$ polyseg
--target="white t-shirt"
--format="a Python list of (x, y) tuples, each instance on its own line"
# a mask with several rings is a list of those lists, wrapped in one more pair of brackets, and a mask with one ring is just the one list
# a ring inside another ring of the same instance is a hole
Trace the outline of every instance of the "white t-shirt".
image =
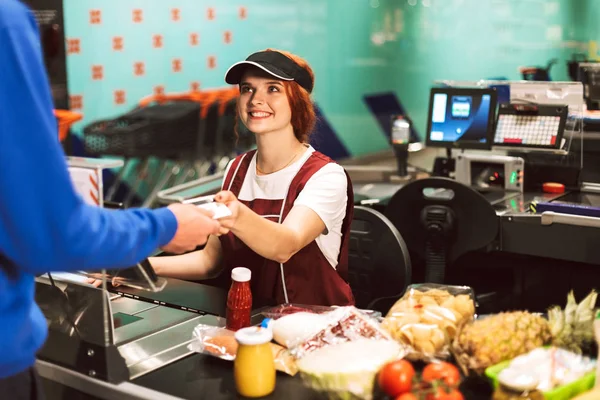
[[(294, 206), (302, 205), (311, 209), (321, 218), (327, 229), (315, 239), (319, 248), (333, 267), (337, 267), (342, 235), (341, 228), (346, 213), (347, 197), (347, 180), (344, 170), (339, 164), (329, 163), (316, 172), (307, 182), (295, 201)], [(280, 200), (286, 197), (291, 182), (302, 166), (315, 150), (309, 145), (307, 150), (300, 159), (282, 170), (266, 175), (257, 176), (256, 171), (256, 153), (254, 154), (238, 197), (240, 200), (249, 201), (257, 199)], [(231, 165), (231, 161), (226, 169), (225, 176), (227, 176)]]

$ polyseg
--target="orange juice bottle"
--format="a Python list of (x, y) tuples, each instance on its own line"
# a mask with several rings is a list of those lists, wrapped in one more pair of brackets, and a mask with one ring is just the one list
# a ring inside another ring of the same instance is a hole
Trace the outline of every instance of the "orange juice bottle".
[(272, 339), (272, 334), (270, 330), (259, 327), (249, 327), (238, 330), (235, 334), (235, 338), (239, 345), (234, 363), (234, 376), (237, 392), (243, 396), (253, 398), (267, 396), (275, 390), (276, 372), (270, 343)]

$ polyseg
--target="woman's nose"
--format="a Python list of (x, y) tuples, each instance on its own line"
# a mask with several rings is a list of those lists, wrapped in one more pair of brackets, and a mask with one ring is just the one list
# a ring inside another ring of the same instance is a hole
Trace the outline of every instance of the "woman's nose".
[(263, 104), (264, 102), (264, 96), (260, 91), (256, 91), (252, 96), (250, 100), (250, 103), (253, 104)]

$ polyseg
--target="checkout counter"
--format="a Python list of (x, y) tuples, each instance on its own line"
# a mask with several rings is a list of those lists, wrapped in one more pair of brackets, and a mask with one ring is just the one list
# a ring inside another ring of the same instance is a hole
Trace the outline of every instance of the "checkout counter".
[[(38, 355), (36, 367), (41, 378), (47, 399), (117, 399), (121, 400), (144, 399), (172, 400), (179, 399), (238, 399), (234, 383), (232, 362), (192, 352), (188, 346), (192, 341), (192, 332), (199, 323), (219, 325), (216, 317), (225, 315), (226, 292), (214, 287), (172, 279), (156, 278), (148, 261), (122, 271), (103, 271), (98, 273), (54, 274), (41, 276), (36, 279), (36, 299), (48, 321), (49, 337)], [(316, 393), (304, 387), (300, 379), (278, 374), (276, 391), (268, 398), (308, 399), (318, 398)], [(87, 276), (102, 277), (104, 290), (84, 283)], [(260, 310), (256, 310), (253, 320), (258, 324), (261, 319)]]
[[(97, 289), (71, 278), (51, 280), (43, 276), (37, 278), (37, 299), (49, 322), (50, 337), (39, 355), (37, 366), (49, 399), (69, 398), (114, 399), (236, 399), (232, 363), (195, 353), (188, 349), (194, 326), (224, 315), (226, 291), (210, 286), (156, 277), (148, 263), (132, 267), (125, 276), (115, 271), (103, 271), (105, 290)], [(492, 115), (497, 100), (489, 89), (494, 83), (476, 83), (477, 90), (470, 93), (453, 93), (457, 85), (444, 82), (443, 90), (432, 91), (428, 132), (436, 132), (427, 142), (430, 148), (411, 155), (412, 161), (431, 152), (435, 142), (450, 142), (446, 157), (434, 164), (434, 175), (454, 169), (452, 177), (477, 191), (488, 200), (499, 221), (499, 231), (493, 245), (493, 252), (596, 265), (600, 264), (600, 216), (581, 213), (583, 209), (600, 210), (600, 185), (580, 183), (583, 157), (571, 159), (574, 150), (583, 149), (583, 133), (568, 123), (570, 115), (577, 117), (583, 97), (578, 84), (561, 85), (535, 82), (523, 89), (521, 81), (511, 86), (511, 96), (527, 97), (524, 92), (532, 93), (537, 102), (564, 102), (569, 111), (562, 126), (562, 138), (554, 149), (525, 149), (514, 146), (495, 146), (492, 153), (482, 147), (469, 149), (475, 141), (456, 147), (461, 138), (440, 136), (441, 128), (434, 125), (443, 118), (434, 113), (454, 113), (458, 124), (450, 127), (455, 134), (476, 115), (485, 95), (490, 95), (484, 132), (491, 145), (497, 130)], [(408, 183), (429, 176), (426, 164), (416, 169), (411, 165), (399, 176), (398, 152), (389, 152), (377, 159), (377, 165), (361, 165), (342, 163), (352, 179), (356, 204), (369, 205), (384, 212), (391, 198)], [(216, 174), (161, 191), (158, 195), (159, 203), (168, 204), (219, 192), (223, 174)], [(480, 156), (469, 156), (471, 150), (476, 154), (497, 154), (505, 183), (497, 187), (481, 185), (474, 170), (465, 174), (464, 165), (475, 166)], [(268, 398), (307, 399), (320, 397), (302, 385), (300, 379), (278, 374), (276, 391)], [(566, 161), (569, 170), (574, 171), (563, 193), (545, 193), (540, 185)], [(433, 103), (446, 95), (443, 111)], [(556, 157), (557, 162), (537, 162), (546, 157)], [(260, 310), (256, 310), (255, 321), (260, 321)], [(514, 106), (507, 114), (520, 111)], [(537, 111), (550, 112), (548, 108), (542, 107)], [(109, 281), (123, 283), (115, 287)], [(565, 92), (557, 97), (558, 88)]]
[[(116, 399), (120, 400), (147, 399), (169, 400), (182, 399), (238, 399), (233, 378), (233, 366), (231, 362), (196, 353), (188, 347), (193, 339), (193, 330), (200, 323), (218, 325), (218, 317), (225, 317), (227, 292), (212, 286), (157, 276), (147, 259), (137, 265), (121, 270), (81, 271), (74, 273), (52, 273), (36, 277), (36, 300), (48, 322), (48, 338), (37, 356), (36, 366), (47, 399)], [(107, 207), (102, 196), (102, 169), (118, 167), (123, 162), (111, 160), (70, 157), (68, 161), (71, 177), (78, 192), (91, 204)], [(276, 388), (270, 398), (309, 399), (317, 395), (303, 386), (300, 379), (279, 375)], [(221, 178), (210, 177), (207, 187), (212, 191), (218, 190)], [(101, 280), (103, 284), (97, 288), (85, 282), (89, 277)], [(252, 318), (259, 324), (262, 317), (258, 308)]]

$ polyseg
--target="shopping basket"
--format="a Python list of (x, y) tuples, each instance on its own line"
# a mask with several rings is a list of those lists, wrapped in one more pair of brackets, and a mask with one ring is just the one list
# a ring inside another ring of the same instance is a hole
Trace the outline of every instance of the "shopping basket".
[(147, 105), (147, 106), (135, 109), (126, 114), (114, 119), (102, 120), (94, 122), (84, 128), (84, 140), (86, 151), (93, 154), (132, 157), (176, 157), (195, 148), (199, 123), (200, 106), (195, 102), (187, 100), (177, 100)]

